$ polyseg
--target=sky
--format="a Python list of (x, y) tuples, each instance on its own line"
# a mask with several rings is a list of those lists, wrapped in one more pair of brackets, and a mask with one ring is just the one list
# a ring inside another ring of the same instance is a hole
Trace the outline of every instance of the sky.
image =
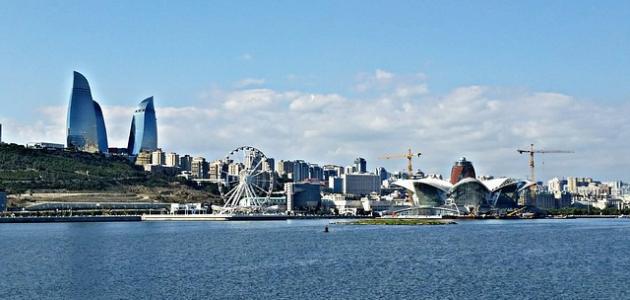
[(367, 159), (370, 170), (382, 165), (391, 171), (405, 169), (405, 160), (378, 160), (381, 155), (403, 153), (410, 147), (424, 155), (414, 165), (426, 172), (448, 175), (453, 162), (462, 157), (472, 160), (479, 175), (526, 177), (529, 173), (526, 156), (514, 151), (532, 143), (541, 149), (574, 150), (574, 154), (549, 154), (536, 157), (538, 179), (573, 176), (610, 180), (629, 180), (630, 116), (630, 1), (158, 1), (2, 1), (0, 8), (0, 121), (3, 125), (2, 141), (20, 143), (40, 141), (65, 143), (65, 118), (75, 69), (88, 78), (94, 97), (104, 109), (110, 146), (126, 147), (133, 110), (142, 99), (154, 95), (158, 119), (159, 143), (164, 150), (218, 159), (239, 145), (251, 145), (278, 159), (303, 159), (312, 163), (350, 165), (357, 155)]

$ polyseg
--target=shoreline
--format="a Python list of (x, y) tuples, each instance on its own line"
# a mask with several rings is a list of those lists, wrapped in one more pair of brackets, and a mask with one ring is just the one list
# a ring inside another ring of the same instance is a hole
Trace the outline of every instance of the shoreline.
[[(334, 220), (356, 220), (352, 222), (341, 222), (337, 224), (376, 225), (382, 225), (377, 223), (407, 223), (423, 223), (438, 222), (447, 223), (449, 222), (473, 220), (538, 220), (542, 219), (555, 220), (586, 219), (614, 219), (623, 218), (618, 215), (592, 215), (570, 216), (562, 218), (557, 217), (531, 218), (472, 218), (468, 217), (435, 219), (429, 218), (377, 218), (366, 216), (297, 216), (275, 215), (226, 215), (200, 214), (198, 215), (134, 215), (86, 216), (48, 216), (0, 217), (0, 224), (19, 223), (62, 223), (85, 222), (176, 222), (180, 221), (185, 222), (200, 222), (207, 221), (211, 222), (222, 221), (274, 221), (327, 219)], [(371, 222), (375, 224), (367, 224)]]

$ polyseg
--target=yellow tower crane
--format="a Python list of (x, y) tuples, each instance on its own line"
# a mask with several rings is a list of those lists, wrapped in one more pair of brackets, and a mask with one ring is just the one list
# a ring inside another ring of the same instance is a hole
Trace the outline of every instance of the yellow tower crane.
[[(420, 157), (422, 154), (419, 152), (416, 153), (412, 152), (411, 148), (409, 148), (407, 153), (403, 154), (386, 155), (384, 156), (379, 157), (379, 159), (387, 160), (396, 159), (407, 159), (408, 163), (407, 164), (407, 170), (409, 178), (409, 179), (413, 179), (413, 165), (412, 161), (414, 157)], [(407, 193), (407, 200), (411, 203), (413, 203), (412, 195), (411, 193)]]
[(411, 179), (413, 178), (413, 166), (412, 161), (414, 157), (420, 157), (422, 154), (419, 152), (416, 153), (412, 152), (411, 148), (408, 148), (408, 153), (402, 154), (386, 155), (378, 158), (381, 159), (387, 160), (394, 159), (408, 159), (407, 170), (410, 180)]
[[(517, 149), (518, 154), (528, 153), (529, 155), (530, 178), (530, 180), (536, 183), (535, 170), (535, 164), (534, 159), (535, 153), (545, 154), (546, 153), (574, 153), (574, 151), (566, 150), (535, 150), (534, 148), (534, 144), (530, 144), (530, 149), (525, 150), (523, 149)], [(534, 192), (535, 192), (537, 188), (535, 184), (534, 187)]]

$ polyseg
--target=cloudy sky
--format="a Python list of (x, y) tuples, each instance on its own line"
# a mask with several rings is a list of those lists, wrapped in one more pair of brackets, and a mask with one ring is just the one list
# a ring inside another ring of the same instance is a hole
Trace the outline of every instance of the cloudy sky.
[(625, 2), (604, 2), (598, 5), (546, 1), (523, 4), (486, 1), (474, 3), (448, 2), (422, 3), (418, 1), (374, 2), (355, 1), (306, 3), (284, 2), (187, 2), (186, 6), (173, 2), (111, 1), (87, 4), (81, 1), (5, 2), (0, 9), (0, 115), (4, 141), (23, 143), (34, 141), (64, 142), (66, 114), (73, 69), (83, 73), (89, 79), (94, 97), (103, 107), (111, 146), (126, 146), (133, 107), (148, 95), (156, 98), (160, 145), (166, 150), (218, 159), (238, 145), (254, 145), (276, 159), (302, 159), (315, 163), (350, 164), (355, 156), (366, 157), (369, 169), (381, 165), (391, 170), (403, 169), (406, 161), (381, 161), (378, 156), (405, 152), (408, 146), (424, 154), (416, 166), (427, 172), (447, 174), (453, 162), (463, 155), (473, 161), (479, 174), (524, 177), (528, 175), (527, 158), (514, 151), (533, 143), (542, 148), (574, 150), (574, 154), (543, 155), (537, 161), (539, 178), (546, 179), (556, 176), (592, 176), (602, 180), (630, 179), (630, 122), (630, 6)]

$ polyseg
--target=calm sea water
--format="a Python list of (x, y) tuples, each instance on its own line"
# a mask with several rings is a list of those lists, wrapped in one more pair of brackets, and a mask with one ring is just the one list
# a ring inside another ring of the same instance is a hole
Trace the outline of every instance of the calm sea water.
[(7, 299), (250, 299), (364, 299), (368, 298), (409, 299), (433, 298), (438, 299), (504, 298), (629, 299), (630, 292), (630, 220), (609, 219), (603, 220), (464, 221), (451, 226), (372, 226), (332, 225), (330, 233), (321, 232), (328, 220), (261, 222), (181, 222), (26, 224), (0, 224), (0, 299)]

